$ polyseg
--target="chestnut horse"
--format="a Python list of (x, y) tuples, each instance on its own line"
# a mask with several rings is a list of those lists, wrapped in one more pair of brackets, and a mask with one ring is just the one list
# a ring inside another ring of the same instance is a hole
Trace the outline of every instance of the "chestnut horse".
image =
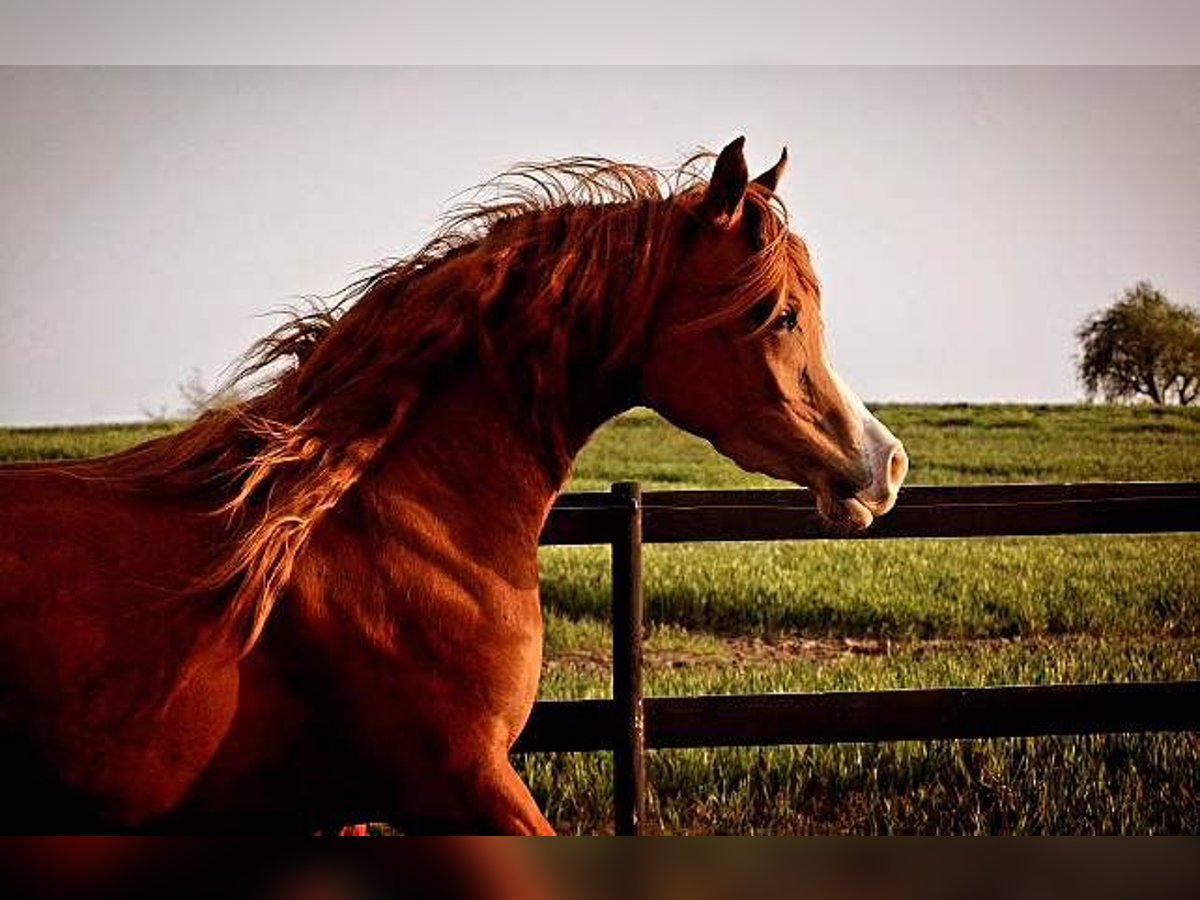
[(812, 488), (833, 528), (863, 529), (892, 506), (908, 465), (902, 446), (833, 373), (824, 351), (817, 279), (774, 191), (787, 159), (750, 181), (740, 137), (719, 153), (707, 182), (697, 171), (701, 156), (670, 177), (648, 168), (588, 158), (520, 168), (487, 187), (497, 198), (460, 210), (427, 246), (354, 285), (334, 306), (296, 317), (257, 345), (243, 373), (254, 387), (177, 433), (98, 460), (0, 467), (0, 780), (9, 830), (177, 831), (308, 828), (339, 819), (387, 818), (409, 832), (551, 833), (550, 826), (508, 760), (538, 692), (542, 641), (537, 555), (539, 534), (576, 453), (603, 422), (636, 405), (648, 406), (745, 467)]

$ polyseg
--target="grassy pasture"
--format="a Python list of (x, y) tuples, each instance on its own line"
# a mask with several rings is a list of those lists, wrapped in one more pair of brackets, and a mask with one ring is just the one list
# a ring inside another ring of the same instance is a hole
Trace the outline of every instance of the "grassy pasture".
[[(998, 482), (1045, 482), (1141, 480), (1195, 480), (1200, 478), (1200, 409), (1050, 405), (880, 405), (873, 410), (904, 442), (911, 458), (910, 484), (956, 484)], [(746, 473), (713, 453), (706, 443), (675, 429), (669, 429), (652, 413), (640, 410), (625, 415), (598, 433), (578, 460), (571, 490), (607, 490), (611, 482), (636, 478), (648, 489), (741, 488), (777, 486), (770, 478)]]
[[(1200, 536), (1153, 536), (651, 546), (646, 551), (648, 692), (667, 694), (1200, 678)], [(811, 748), (663, 751), (650, 754), (650, 829), (674, 833), (925, 833), (1200, 832), (1200, 737), (1148, 735), (893, 744)], [(910, 483), (943, 484), (1007, 481), (1200, 480), (1200, 411), (1058, 406), (892, 406), (875, 411), (906, 443), (912, 459)], [(548, 640), (542, 696), (593, 697), (608, 694), (608, 554), (604, 548), (546, 548), (541, 552)], [(605, 490), (611, 481), (638, 478), (648, 488), (723, 488), (769, 486), (770, 480), (742, 472), (699, 442), (639, 410), (602, 429), (579, 459), (571, 490)], [(609, 827), (611, 766), (604, 754), (555, 754), (517, 761), (551, 819), (564, 832), (604, 831)], [(49, 459), (110, 452), (176, 426), (153, 425), (0, 431), (0, 459)]]

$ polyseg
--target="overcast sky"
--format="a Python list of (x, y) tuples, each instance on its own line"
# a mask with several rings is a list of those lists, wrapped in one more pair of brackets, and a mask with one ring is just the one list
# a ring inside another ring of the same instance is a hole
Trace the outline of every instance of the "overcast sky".
[(25, 424), (137, 419), (181, 404), (178, 387), (196, 369), (206, 383), (271, 323), (255, 316), (302, 294), (329, 292), (350, 281), (356, 269), (420, 245), (452, 195), (519, 160), (588, 153), (657, 164), (676, 163), (699, 144), (714, 148), (744, 132), (752, 168), (765, 168), (787, 142), (794, 164), (780, 190), (811, 249), (823, 283), (833, 359), (868, 400), (1067, 401), (1080, 396), (1072, 372), (1073, 332), (1082, 318), (1139, 279), (1148, 278), (1178, 302), (1200, 302), (1200, 69), (811, 69), (0, 69), (0, 424)]

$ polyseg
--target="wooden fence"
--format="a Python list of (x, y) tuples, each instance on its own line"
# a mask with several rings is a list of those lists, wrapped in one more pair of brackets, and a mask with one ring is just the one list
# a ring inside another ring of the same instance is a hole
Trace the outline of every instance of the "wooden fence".
[[(719, 541), (807, 540), (825, 537), (808, 490), (642, 492), (637, 484), (621, 483), (609, 493), (567, 494), (555, 505), (542, 536), (543, 545), (609, 544), (612, 548), (613, 700), (539, 701), (515, 751), (611, 751), (614, 755), (614, 800), (617, 834), (639, 834), (644, 810), (646, 749), (667, 748), (986, 738), (1143, 731), (1200, 731), (1200, 681), (896, 690), (883, 691), (644, 698), (642, 686), (643, 597), (641, 548), (644, 543)], [(854, 540), (1111, 533), (1192, 532), (1200, 530), (1200, 483), (1082, 483), (1054, 485), (1000, 485), (904, 488), (894, 510)]]

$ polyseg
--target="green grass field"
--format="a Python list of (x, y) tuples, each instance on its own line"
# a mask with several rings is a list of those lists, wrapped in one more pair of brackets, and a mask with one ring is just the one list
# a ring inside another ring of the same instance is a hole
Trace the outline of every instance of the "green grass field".
[[(1200, 536), (1160, 536), (651, 546), (646, 549), (646, 595), (651, 626), (647, 649), (648, 692), (669, 694), (1200, 678)], [(1148, 735), (895, 744), (758, 750), (662, 751), (650, 754), (650, 830), (674, 833), (1125, 833), (1200, 832), (1200, 737)], [(1200, 410), (958, 405), (879, 407), (875, 412), (906, 442), (912, 461), (910, 484), (943, 484), (1005, 481), (1200, 480)], [(608, 552), (601, 548), (545, 548), (542, 557), (547, 636), (543, 697), (604, 697), (608, 692)], [(606, 490), (611, 481), (638, 479), (648, 488), (767, 487), (771, 481), (743, 473), (699, 442), (639, 410), (607, 426), (580, 456), (571, 490)], [(611, 767), (604, 754), (557, 754), (518, 761), (555, 826), (571, 833), (609, 830)], [(108, 452), (175, 426), (144, 426), (0, 431), (0, 459), (49, 459)]]

